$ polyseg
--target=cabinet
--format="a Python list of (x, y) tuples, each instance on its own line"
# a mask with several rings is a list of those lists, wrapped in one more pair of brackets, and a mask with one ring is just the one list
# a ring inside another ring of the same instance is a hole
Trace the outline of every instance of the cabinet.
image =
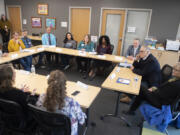
[(179, 55), (180, 53), (178, 52), (169, 51), (155, 50), (151, 50), (151, 53), (156, 57), (160, 64), (161, 68), (166, 64), (168, 64), (172, 66), (176, 64), (179, 60)]

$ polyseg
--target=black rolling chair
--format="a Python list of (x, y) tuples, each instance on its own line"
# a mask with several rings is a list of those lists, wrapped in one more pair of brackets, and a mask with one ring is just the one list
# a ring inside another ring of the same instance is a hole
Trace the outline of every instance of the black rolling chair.
[(41, 109), (40, 108), (33, 105), (29, 104), (29, 109), (34, 118), (38, 124), (37, 129), (37, 131), (38, 135), (42, 135), (40, 134), (47, 135), (71, 135), (71, 124), (70, 119), (66, 116), (62, 114), (56, 113), (45, 111)]
[[(107, 68), (108, 71), (104, 73), (107, 73), (106, 76), (110, 74), (110, 73), (113, 69), (115, 65), (114, 66), (113, 62), (110, 62), (109, 66)], [(111, 44), (110, 46), (111, 52), (112, 55), (114, 49), (114, 45)]]
[(161, 74), (162, 78), (160, 79), (162, 79), (161, 83), (163, 83), (169, 80), (172, 76), (172, 72), (173, 68), (169, 65), (167, 64), (163, 66), (161, 70)]
[(112, 54), (114, 49), (114, 45), (111, 44), (111, 54)]
[(33, 122), (31, 123), (30, 121), (29, 124), (26, 120), (26, 117), (21, 106), (18, 103), (11, 101), (3, 99), (0, 99), (0, 112), (1, 130), (0, 134), (5, 135), (7, 133), (11, 133), (13, 135), (14, 133), (29, 134), (33, 134), (34, 129), (35, 125), (35, 123)]

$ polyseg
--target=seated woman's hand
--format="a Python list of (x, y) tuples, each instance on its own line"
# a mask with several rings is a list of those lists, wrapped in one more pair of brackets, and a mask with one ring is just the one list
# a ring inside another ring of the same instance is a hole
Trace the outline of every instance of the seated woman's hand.
[(2, 57), (7, 57), (8, 55), (8, 53), (3, 53)]
[(149, 88), (148, 91), (152, 92), (154, 90), (151, 88)]
[(25, 92), (30, 92), (29, 86), (28, 86), (25, 84), (24, 86), (23, 84), (21, 90)]

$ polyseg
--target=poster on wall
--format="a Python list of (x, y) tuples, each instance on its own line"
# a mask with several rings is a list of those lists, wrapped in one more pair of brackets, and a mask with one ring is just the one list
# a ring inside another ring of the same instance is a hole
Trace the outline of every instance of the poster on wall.
[(46, 23), (46, 28), (49, 27), (54, 28), (52, 29), (56, 29), (56, 18), (53, 18), (47, 17), (45, 21)]
[(38, 14), (41, 15), (48, 15), (48, 4), (38, 4)]
[(42, 26), (42, 21), (40, 17), (31, 17), (31, 22), (32, 28), (41, 28)]

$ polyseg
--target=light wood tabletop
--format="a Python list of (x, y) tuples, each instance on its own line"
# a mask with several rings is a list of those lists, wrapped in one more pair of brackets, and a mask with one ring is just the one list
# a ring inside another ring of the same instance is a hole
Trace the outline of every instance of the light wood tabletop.
[[(52, 52), (57, 53), (70, 55), (75, 56), (77, 56), (89, 58), (102, 60), (106, 61), (110, 61), (115, 63), (124, 62), (126, 61), (128, 63), (133, 63), (133, 61), (129, 60), (123, 56), (109, 55), (111, 54), (99, 55), (94, 54), (91, 52), (83, 52), (75, 49), (71, 49), (59, 47), (50, 47), (46, 46), (45, 48), (46, 48), (45, 50), (49, 52)], [(42, 45), (41, 47), (43, 47)]]
[[(139, 94), (140, 86), (142, 77), (138, 75), (133, 73), (129, 68), (124, 68), (116, 66), (114, 69), (104, 82), (103, 81), (102, 88), (104, 88), (115, 91), (126, 93), (130, 94), (137, 95)], [(130, 80), (130, 81), (129, 85), (120, 83), (117, 83), (118, 78), (122, 78), (125, 79)]]
[(0, 57), (0, 64), (7, 63), (5, 62), (10, 62), (14, 60), (16, 60), (20, 58), (21, 58), (35, 54), (42, 52), (44, 52), (44, 48), (42, 48), (39, 46), (34, 46), (36, 47), (27, 48), (22, 51), (23, 52), (19, 51), (8, 53), (8, 56), (4, 57)]
[(131, 61), (126, 58), (122, 56), (111, 55), (107, 54), (103, 55), (96, 55), (91, 53), (93, 52), (83, 52), (78, 50), (65, 48), (58, 47), (52, 46), (41, 45), (33, 47), (24, 49), (22, 52), (19, 51), (8, 53), (8, 56), (6, 57), (0, 57), (0, 64), (2, 64), (8, 62), (24, 57), (28, 56), (42, 52), (46, 51), (49, 52), (57, 53), (61, 54), (65, 54), (69, 55), (82, 57), (96, 59), (107, 61), (113, 62), (116, 63), (124, 62), (126, 61), (128, 63), (133, 63), (133, 61)]
[[(67, 86), (66, 84), (67, 90), (67, 95), (77, 101), (81, 106), (85, 108), (89, 108), (92, 103), (95, 99), (99, 93), (101, 89), (100, 87), (96, 87), (94, 86), (88, 85), (87, 89), (79, 85), (75, 82), (67, 81)], [(47, 86), (47, 81), (48, 77), (46, 76), (30, 73), (26, 71), (22, 70), (16, 70), (16, 76), (15, 87), (20, 88), (22, 88), (23, 83), (24, 84), (28, 85), (31, 91), (33, 91), (35, 88), (37, 94), (41, 94), (45, 93), (48, 85)], [(71, 94), (76, 91), (80, 91), (79, 95), (73, 96)]]

